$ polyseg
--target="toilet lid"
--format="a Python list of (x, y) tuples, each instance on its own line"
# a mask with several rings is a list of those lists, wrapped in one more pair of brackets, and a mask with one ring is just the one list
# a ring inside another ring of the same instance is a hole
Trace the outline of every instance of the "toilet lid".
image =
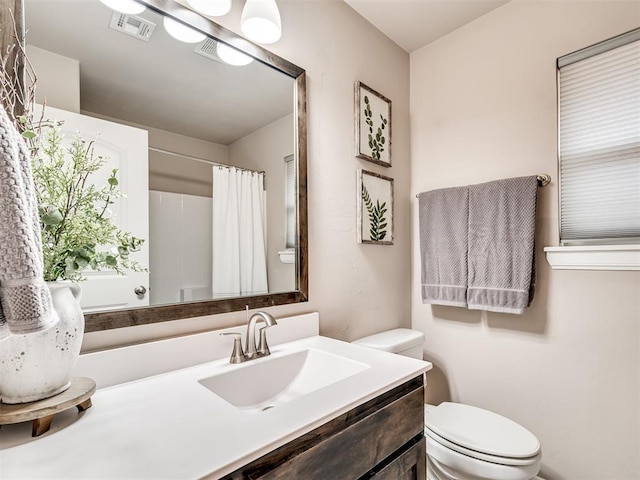
[(537, 438), (525, 428), (513, 421), (495, 413), (479, 408), (462, 404), (445, 402), (430, 412), (425, 421), (426, 427), (444, 439), (468, 449), (488, 455), (516, 459), (536, 456), (540, 451), (540, 444)]

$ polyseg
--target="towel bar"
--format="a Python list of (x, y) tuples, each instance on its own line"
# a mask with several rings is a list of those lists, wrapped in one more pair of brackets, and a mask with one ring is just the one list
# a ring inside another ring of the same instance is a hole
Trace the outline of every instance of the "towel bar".
[(538, 174), (537, 177), (538, 186), (540, 187), (544, 187), (548, 185), (551, 181), (551, 176), (547, 174)]
[[(547, 174), (538, 174), (537, 177), (538, 187), (544, 187), (548, 185), (551, 181), (551, 176)], [(416, 198), (418, 198), (419, 194), (416, 194)]]

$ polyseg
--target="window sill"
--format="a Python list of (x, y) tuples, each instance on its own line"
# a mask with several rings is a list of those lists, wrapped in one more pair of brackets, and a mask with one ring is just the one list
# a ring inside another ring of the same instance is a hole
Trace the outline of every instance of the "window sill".
[(548, 247), (544, 248), (548, 262), (552, 269), (565, 270), (609, 270), (613, 271), (628, 270), (640, 270), (640, 245), (609, 245), (605, 246), (570, 246)]
[(295, 263), (295, 250), (294, 248), (290, 248), (282, 251), (279, 251), (278, 254), (280, 258), (280, 261), (284, 264), (291, 264)]

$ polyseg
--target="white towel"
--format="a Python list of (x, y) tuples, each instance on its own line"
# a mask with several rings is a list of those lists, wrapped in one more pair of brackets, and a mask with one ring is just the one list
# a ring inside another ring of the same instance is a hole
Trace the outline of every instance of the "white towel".
[(537, 181), (536, 175), (502, 180), (469, 186), (469, 198), (468, 287), (467, 296), (468, 308), (509, 313), (522, 314), (533, 299), (534, 273), (534, 251)]
[(40, 228), (37, 205), (31, 172), (29, 151), (23, 139), (9, 118), (4, 109), (0, 107), (0, 339), (12, 333), (17, 334), (29, 333), (44, 330), (59, 320), (52, 307), (51, 297), (47, 287), (42, 278), (43, 270)]
[(423, 303), (467, 307), (466, 293), (467, 289), (467, 257), (468, 227), (468, 187), (456, 187), (430, 191), (419, 194), (419, 216), (422, 294)]

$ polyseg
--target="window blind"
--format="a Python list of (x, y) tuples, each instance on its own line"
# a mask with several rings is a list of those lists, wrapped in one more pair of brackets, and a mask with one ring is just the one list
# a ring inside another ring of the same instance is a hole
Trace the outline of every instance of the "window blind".
[(637, 243), (640, 239), (640, 29), (573, 54), (558, 59), (560, 196), (560, 218), (561, 244), (588, 244)]
[(285, 185), (286, 191), (285, 195), (286, 207), (286, 248), (294, 248), (296, 244), (296, 177), (294, 157), (295, 156), (291, 155), (285, 158), (285, 174), (286, 178)]

